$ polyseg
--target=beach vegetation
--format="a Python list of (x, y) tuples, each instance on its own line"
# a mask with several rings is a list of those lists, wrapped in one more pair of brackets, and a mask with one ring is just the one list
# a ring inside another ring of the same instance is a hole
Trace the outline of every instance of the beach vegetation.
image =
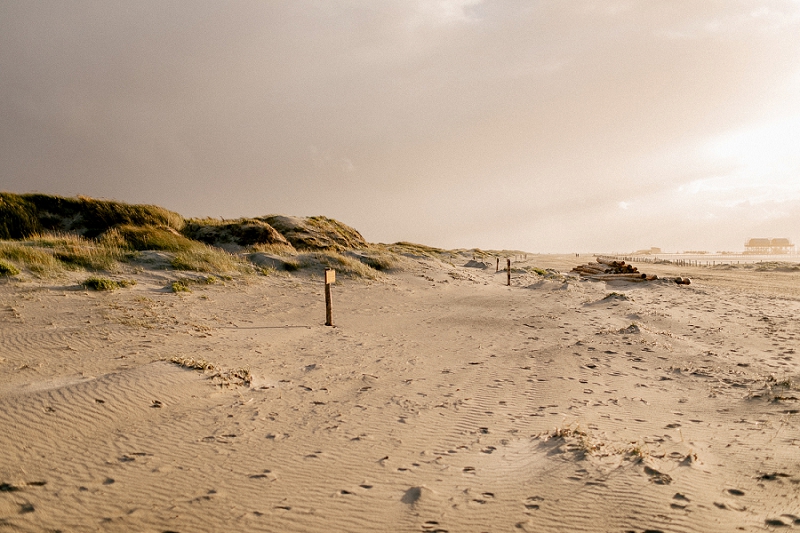
[(249, 368), (226, 369), (202, 359), (198, 359), (181, 357), (171, 357), (170, 362), (184, 368), (201, 371), (205, 374), (210, 374), (209, 378), (215, 380), (219, 386), (229, 386), (233, 385), (240, 386), (250, 386), (252, 380), (252, 376)]
[(369, 245), (357, 230), (339, 221), (323, 216), (305, 217), (294, 217), (278, 215), (268, 215), (257, 219), (270, 225), (282, 235), (295, 249), (305, 251), (341, 251), (349, 249), (360, 249)]
[(20, 274), (20, 270), (14, 265), (8, 262), (0, 260), (0, 275), (5, 276), (16, 276)]
[(612, 292), (608, 294), (602, 299), (603, 301), (610, 300), (616, 300), (627, 301), (631, 299), (626, 295), (622, 293), (614, 292)]
[(363, 253), (358, 256), (359, 260), (375, 270), (384, 272), (398, 269), (401, 263), (398, 254), (389, 251), (377, 250), (370, 250)]
[(254, 267), (247, 262), (221, 249), (216, 248), (203, 244), (199, 245), (187, 250), (183, 250), (176, 253), (170, 264), (173, 269), (180, 270), (202, 272), (209, 273), (213, 272), (220, 273), (231, 272), (250, 273), (254, 273)]
[(191, 292), (189, 285), (190, 281), (186, 279), (177, 279), (179, 280), (172, 281), (169, 286), (172, 292), (175, 293), (187, 292)]
[(46, 250), (32, 246), (28, 243), (16, 241), (0, 241), (0, 258), (14, 262), (23, 266), (38, 275), (51, 275), (63, 270), (63, 266), (53, 255), (52, 251)]
[(448, 251), (443, 249), (404, 241), (401, 241), (393, 244), (384, 245), (387, 250), (402, 255), (423, 258), (430, 258), (442, 260), (446, 257), (449, 259), (453, 256)]
[(257, 244), (249, 247), (249, 251), (254, 252), (260, 252), (281, 257), (291, 257), (297, 254), (297, 251), (289, 244)]
[(278, 246), (292, 249), (291, 245), (284, 236), (269, 224), (261, 219), (245, 218), (229, 220), (206, 218), (200, 219), (190, 219), (186, 221), (182, 233), (191, 239), (215, 246), (233, 245), (243, 247), (266, 245)]
[(183, 225), (183, 216), (158, 206), (129, 204), (121, 202), (81, 197), (70, 198), (43, 194), (24, 194), (0, 193), (0, 238), (11, 239), (23, 239), (35, 234), (46, 232), (73, 232), (93, 239), (114, 226), (129, 224), (140, 226), (148, 225), (159, 226), (167, 226), (179, 231)]
[(378, 275), (378, 271), (371, 267), (352, 257), (343, 255), (334, 251), (328, 251), (324, 252), (314, 252), (302, 254), (297, 257), (301, 268), (323, 271), (326, 267), (336, 270), (337, 274), (347, 278), (356, 279), (360, 278), (371, 279), (376, 279)]
[(136, 280), (121, 280), (117, 281), (107, 278), (95, 276), (92, 276), (83, 281), (81, 284), (84, 288), (99, 291), (112, 291), (117, 289), (131, 286), (136, 284)]
[(190, 250), (199, 246), (199, 243), (188, 238), (167, 226), (149, 226), (122, 225), (109, 230), (101, 236), (100, 241), (109, 244), (114, 243), (121, 247), (125, 247), (135, 250), (155, 250), (175, 252)]

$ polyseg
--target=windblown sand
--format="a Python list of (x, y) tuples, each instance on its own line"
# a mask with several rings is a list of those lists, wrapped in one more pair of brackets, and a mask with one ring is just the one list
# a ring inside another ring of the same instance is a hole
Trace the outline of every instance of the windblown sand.
[[(341, 280), (333, 288), (335, 328), (324, 327), (323, 284), (307, 275), (258, 277), (193, 288), (191, 293), (173, 294), (163, 289), (171, 273), (140, 271), (137, 286), (110, 293), (86, 292), (73, 280), (0, 283), (0, 531), (112, 531), (185, 532), (252, 531), (545, 532), (568, 531), (757, 531), (800, 528), (800, 373), (797, 350), (800, 331), (800, 274), (641, 265), (643, 272), (691, 276), (690, 287), (661, 282), (619, 285), (516, 273), (511, 287), (505, 287), (505, 274), (420, 259), (408, 270), (373, 281)], [(168, 362), (172, 357), (195, 358), (225, 369), (249, 368), (253, 379), (249, 386)], [(531, 256), (528, 264), (565, 271), (588, 258)]]

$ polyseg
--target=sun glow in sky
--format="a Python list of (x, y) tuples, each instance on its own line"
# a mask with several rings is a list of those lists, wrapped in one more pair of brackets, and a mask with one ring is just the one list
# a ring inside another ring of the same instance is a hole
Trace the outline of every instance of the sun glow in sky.
[(43, 4), (0, 0), (0, 190), (95, 196), (162, 205), (188, 216), (327, 215), (357, 227), (370, 241), (411, 240), (444, 247), (518, 248), (533, 251), (623, 251), (643, 248), (737, 250), (748, 237), (800, 237), (800, 1), (786, 0), (638, 2), (625, 0), (516, 2), (509, 0), (286, 2), (179, 0), (144, 0), (123, 4), (84, 0)]

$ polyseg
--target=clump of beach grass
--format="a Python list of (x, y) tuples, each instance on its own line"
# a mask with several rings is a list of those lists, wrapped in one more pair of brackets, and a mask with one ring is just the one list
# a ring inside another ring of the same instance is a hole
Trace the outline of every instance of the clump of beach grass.
[(449, 259), (452, 254), (443, 249), (404, 241), (401, 241), (396, 243), (385, 246), (388, 251), (403, 255), (408, 255), (414, 257), (425, 257), (442, 260), (446, 255)]
[(242, 260), (223, 250), (201, 244), (190, 249), (177, 252), (171, 262), (172, 269), (180, 270), (193, 271), (210, 273), (215, 272), (219, 273), (224, 272), (255, 273), (252, 265)]
[(299, 255), (298, 258), (301, 268), (313, 268), (311, 269), (331, 268), (336, 270), (338, 275), (353, 279), (363, 278), (370, 279), (377, 279), (378, 273), (376, 270), (356, 259), (341, 254), (337, 252), (327, 251), (329, 252), (313, 252)]
[(202, 371), (205, 374), (210, 374), (209, 378), (216, 381), (221, 386), (229, 386), (233, 385), (244, 386), (250, 386), (252, 380), (252, 376), (248, 368), (230, 369), (226, 369), (202, 359), (198, 359), (181, 357), (177, 357), (170, 358), (170, 362), (179, 366), (189, 369)]
[(372, 250), (366, 252), (358, 258), (370, 267), (378, 271), (388, 271), (397, 269), (400, 265), (400, 261), (398, 255), (390, 251), (376, 250)]
[(189, 280), (185, 279), (177, 279), (179, 280), (172, 281), (169, 286), (172, 292), (175, 293), (187, 292), (191, 292), (189, 285)]
[(199, 243), (188, 238), (168, 226), (145, 226), (123, 225), (111, 229), (101, 236), (101, 242), (105, 236), (106, 242), (117, 242), (120, 247), (128, 247), (134, 250), (155, 250), (175, 252), (190, 250), (198, 247)]
[(627, 301), (631, 299), (626, 295), (622, 293), (614, 292), (612, 292), (608, 294), (601, 300), (622, 300)]
[(16, 276), (20, 274), (20, 270), (14, 265), (10, 263), (4, 261), (0, 261), (0, 275), (5, 276)]
[(95, 271), (112, 270), (117, 269), (119, 259), (124, 259), (126, 252), (116, 246), (111, 246), (73, 234), (39, 234), (22, 241), (0, 241), (0, 258), (21, 264), (35, 274), (46, 276), (57, 274), (65, 270), (78, 270), (82, 269)]
[(112, 291), (120, 288), (124, 288), (132, 286), (136, 284), (136, 280), (114, 280), (107, 278), (95, 276), (92, 276), (83, 281), (81, 284), (84, 288), (99, 291)]
[(543, 441), (556, 440), (560, 440), (564, 442), (568, 450), (577, 453), (582, 456), (593, 455), (606, 455), (605, 448), (605, 443), (596, 439), (588, 432), (582, 429), (579, 423), (573, 424), (564, 424), (550, 432), (539, 436)]
[(281, 257), (290, 257), (296, 255), (297, 251), (290, 245), (278, 244), (257, 244), (250, 247), (249, 250), (253, 252), (260, 252)]
[(12, 261), (23, 266), (38, 275), (47, 276), (63, 271), (64, 267), (53, 255), (52, 251), (48, 250), (43, 250), (33, 246), (29, 243), (17, 241), (0, 241), (0, 258)]

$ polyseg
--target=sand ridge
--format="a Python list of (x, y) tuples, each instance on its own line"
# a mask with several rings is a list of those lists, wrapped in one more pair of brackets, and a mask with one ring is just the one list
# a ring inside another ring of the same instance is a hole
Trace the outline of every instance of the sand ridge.
[[(556, 275), (515, 274), (511, 288), (505, 286), (505, 273), (419, 259), (406, 272), (387, 275), (376, 281), (342, 281), (334, 287), (335, 328), (326, 328), (320, 280), (305, 275), (246, 278), (180, 295), (164, 292), (161, 279), (142, 272), (135, 287), (112, 293), (85, 292), (68, 283), (6, 283), (0, 286), (0, 450), (0, 525), (18, 531), (565, 531), (756, 531), (800, 524), (800, 376), (796, 358), (800, 277), (788, 272), (766, 282), (756, 272), (672, 271), (675, 267), (647, 264), (647, 273), (687, 275), (695, 281), (689, 288), (663, 282), (615, 286)], [(227, 384), (168, 362), (171, 357), (200, 358), (223, 368), (250, 368), (251, 386)], [(574, 258), (531, 256), (529, 263), (567, 272), (576, 263)]]

